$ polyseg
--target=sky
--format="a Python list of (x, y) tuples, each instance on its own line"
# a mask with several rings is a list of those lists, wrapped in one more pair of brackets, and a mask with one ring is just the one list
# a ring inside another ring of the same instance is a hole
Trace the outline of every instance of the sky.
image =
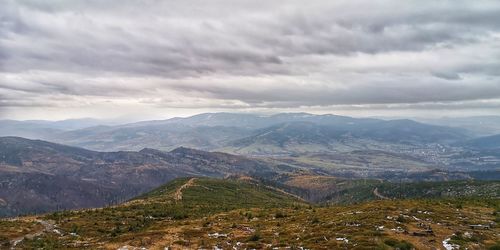
[(155, 119), (217, 111), (262, 113), (295, 112), (328, 113), (356, 116), (467, 116), (500, 114), (500, 1), (425, 0), (421, 1), (353, 1), (209, 0), (160, 1), (156, 0), (90, 0), (86, 1), (46, 0), (3, 0), (0, 10), (0, 119), (41, 119), (54, 120), (84, 117), (104, 118)]

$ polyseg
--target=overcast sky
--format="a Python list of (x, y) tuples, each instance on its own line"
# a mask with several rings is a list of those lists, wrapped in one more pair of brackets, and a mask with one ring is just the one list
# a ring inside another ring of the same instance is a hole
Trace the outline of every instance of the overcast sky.
[(332, 113), (356, 116), (451, 116), (500, 114), (500, 1), (372, 1), (305, 1), (253, 0), (245, 1), (193, 0), (171, 1), (96, 0), (92, 1), (41, 0), (35, 1), (3, 0), (0, 9), (0, 119), (60, 119), (81, 117), (147, 119), (155, 119), (219, 111), (244, 112), (297, 112)]

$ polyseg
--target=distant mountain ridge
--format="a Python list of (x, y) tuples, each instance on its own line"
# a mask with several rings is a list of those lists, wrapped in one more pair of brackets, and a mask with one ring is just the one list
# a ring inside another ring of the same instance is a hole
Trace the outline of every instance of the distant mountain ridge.
[(89, 118), (83, 118), (81, 119), (70, 119), (58, 121), (34, 120), (17, 121), (15, 120), (0, 120), (0, 136), (16, 136), (34, 139), (45, 139), (50, 138), (57, 134), (71, 130), (76, 130), (103, 125), (111, 125), (116, 124), (116, 122), (106, 121)]
[[(285, 137), (297, 144), (311, 144), (311, 140), (315, 140), (313, 144), (318, 147), (318, 152), (330, 150), (327, 146), (343, 138), (360, 138), (389, 143), (442, 143), (453, 142), (469, 138), (469, 133), (463, 129), (424, 124), (409, 120), (384, 120), (369, 118), (356, 118), (333, 115), (316, 115), (305, 113), (285, 113), (267, 116), (250, 114), (220, 113), (206, 113), (184, 118), (176, 118), (154, 121), (148, 121), (112, 126), (97, 126), (65, 131), (53, 130), (42, 132), (37, 132), (37, 128), (32, 131), (35, 135), (39, 133), (41, 139), (100, 151), (139, 150), (146, 147), (164, 150), (171, 150), (181, 146), (206, 150), (225, 151), (235, 153), (253, 152), (255, 150), (265, 152), (267, 146), (260, 144), (254, 144), (251, 150), (240, 150), (233, 146), (248, 142), (265, 140), (265, 144), (285, 146), (286, 141)], [(278, 151), (288, 152), (288, 149), (278, 149)], [(263, 139), (264, 133), (268, 133), (267, 138)], [(315, 151), (313, 147), (308, 150)], [(278, 141), (272, 141), (274, 137)]]
[(500, 134), (500, 116), (473, 116), (471, 117), (453, 117), (431, 118), (427, 119), (421, 118), (416, 120), (418, 121), (430, 124), (444, 126), (453, 127), (457, 127), (466, 129), (478, 136), (485, 136), (497, 134)]
[[(433, 171), (433, 167), (414, 159), (410, 159), (403, 155), (393, 155), (383, 152), (363, 151), (354, 157), (345, 153), (316, 155), (306, 155), (295, 158), (251, 158), (219, 152), (209, 152), (191, 148), (181, 147), (168, 151), (146, 148), (139, 151), (100, 152), (38, 140), (31, 140), (18, 137), (0, 137), (0, 216), (10, 216), (29, 213), (39, 213), (64, 209), (98, 207), (121, 202), (148, 191), (179, 177), (206, 177), (225, 178), (229, 176), (243, 176), (280, 185), (285, 185), (290, 176), (317, 176), (321, 179), (330, 180), (332, 176), (342, 176), (334, 179), (353, 184), (349, 190), (367, 182), (378, 184), (378, 180), (365, 180), (379, 175), (380, 179), (408, 178), (415, 180), (439, 180), (471, 178), (469, 174), (459, 172)], [(299, 191), (308, 194), (307, 199), (312, 199), (320, 196), (309, 192), (317, 192), (300, 187)], [(365, 179), (349, 181), (354, 176)], [(310, 142), (317, 142), (319, 138), (312, 138)], [(393, 168), (391, 162), (398, 164), (397, 168)], [(358, 196), (358, 191), (354, 198), (358, 199), (365, 194)], [(381, 171), (388, 174), (375, 175)], [(308, 132), (302, 139), (307, 140)]]
[(183, 118), (174, 118), (165, 120), (149, 121), (126, 124), (122, 126), (127, 127), (153, 125), (179, 124), (191, 126), (224, 126), (239, 127), (249, 129), (256, 129), (263, 128), (279, 124), (293, 122), (309, 122), (322, 125), (328, 125), (345, 126), (357, 122), (369, 123), (371, 122), (375, 123), (382, 120), (371, 118), (356, 118), (330, 114), (318, 115), (307, 113), (282, 113), (271, 115), (245, 114), (239, 113), (221, 113), (205, 113)]
[(293, 122), (285, 123), (257, 130), (253, 135), (232, 141), (227, 149), (231, 152), (246, 154), (298, 153), (311, 152), (321, 152), (336, 151), (340, 148), (356, 144), (362, 147), (367, 146), (369, 141), (376, 143), (403, 144), (446, 143), (462, 140), (465, 136), (462, 130), (456, 129), (451, 129), (444, 127), (423, 124), (409, 120), (377, 121), (370, 120), (368, 124), (363, 122), (352, 122), (342, 123), (338, 125), (325, 125), (308, 122)]
[(464, 146), (473, 148), (477, 149), (492, 150), (500, 150), (500, 134), (495, 135), (483, 137), (482, 137), (469, 140), (463, 143)]

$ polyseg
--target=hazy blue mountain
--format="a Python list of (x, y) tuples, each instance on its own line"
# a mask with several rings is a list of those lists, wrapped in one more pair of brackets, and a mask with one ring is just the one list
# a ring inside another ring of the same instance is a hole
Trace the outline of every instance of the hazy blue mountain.
[(462, 144), (462, 145), (473, 148), (487, 150), (500, 150), (500, 134), (495, 135), (483, 137), (482, 137), (469, 140)]
[(64, 131), (75, 130), (106, 124), (110, 125), (115, 124), (114, 122), (88, 118), (81, 119), (72, 119), (57, 121), (33, 120), (20, 121), (10, 120), (0, 120), (0, 136), (17, 136), (34, 139), (49, 139)]
[(360, 137), (365, 137), (383, 141), (409, 143), (407, 142), (428, 143), (434, 143), (432, 142), (444, 143), (458, 141), (468, 137), (468, 134), (466, 130), (457, 128), (453, 128), (442, 126), (430, 125), (406, 119), (396, 120), (382, 121), (369, 125), (365, 127), (361, 127), (359, 132), (355, 131), (356, 135)]
[(283, 146), (287, 143), (292, 142), (326, 144), (333, 139), (340, 139), (341, 136), (348, 131), (347, 129), (328, 126), (323, 126), (308, 122), (289, 122), (258, 130), (256, 134), (233, 142), (232, 145), (245, 145), (256, 142), (268, 144), (274, 144), (278, 146)]
[(156, 125), (162, 125), (179, 124), (191, 126), (225, 126), (240, 127), (250, 129), (255, 129), (267, 127), (288, 122), (298, 122), (300, 121), (326, 125), (345, 126), (357, 122), (362, 122), (366, 123), (371, 122), (377, 122), (377, 119), (365, 118), (354, 118), (329, 114), (325, 115), (316, 115), (305, 113), (283, 113), (272, 115), (244, 114), (236, 113), (205, 113), (184, 118), (174, 118), (165, 120), (147, 121), (123, 125), (122, 127), (132, 127)]
[(58, 129), (43, 125), (39, 123), (35, 122), (29, 122), (9, 120), (0, 120), (0, 136), (18, 136), (27, 138), (40, 139), (46, 138), (63, 131)]
[(343, 147), (349, 147), (354, 150), (356, 147), (365, 148), (369, 148), (370, 144), (384, 143), (387, 144), (411, 144), (444, 143), (459, 141), (466, 137), (464, 130), (431, 125), (427, 125), (409, 120), (396, 120), (392, 121), (372, 120), (367, 121), (369, 122), (357, 121), (336, 125), (327, 125), (309, 122), (291, 122), (281, 124), (258, 130), (251, 136), (236, 140), (230, 143), (226, 148), (229, 152), (233, 152), (245, 154), (266, 154), (289, 153), (318, 152), (325, 152), (334, 150), (338, 150)]
[[(185, 118), (174, 118), (166, 120), (140, 122), (116, 126), (101, 126), (62, 132), (47, 139), (61, 143), (102, 151), (131, 150), (139, 150), (145, 147), (168, 150), (181, 146), (196, 148), (206, 150), (222, 150), (254, 140), (266, 144), (282, 146), (287, 140), (299, 144), (306, 143), (325, 146), (341, 139), (350, 138), (375, 140), (390, 143), (426, 143), (456, 141), (468, 138), (467, 131), (462, 129), (423, 124), (409, 120), (396, 120), (390, 121), (368, 118), (356, 118), (332, 115), (315, 115), (304, 113), (286, 113), (268, 116), (248, 114), (218, 113), (208, 113)], [(329, 149), (318, 148), (317, 152)], [(282, 128), (286, 124), (286, 129)]]
[[(240, 114), (230, 113), (207, 113), (184, 118), (175, 118), (164, 120), (146, 121), (121, 125), (95, 126), (89, 126), (100, 122), (96, 120), (70, 120), (57, 122), (31, 121), (20, 122), (12, 121), (3, 121), (4, 126), (0, 121), (1, 135), (9, 135), (40, 139), (101, 151), (140, 150), (145, 147), (166, 150), (171, 150), (181, 146), (207, 150), (227, 150), (231, 152), (236, 152), (233, 147), (250, 147), (249, 150), (242, 150), (237, 153), (262, 151), (263, 152), (285, 152), (281, 147), (294, 145), (302, 148), (297, 151), (322, 152), (331, 150), (333, 145), (337, 145), (348, 139), (354, 148), (363, 148), (367, 140), (386, 143), (446, 143), (469, 139), (469, 133), (464, 129), (424, 124), (409, 120), (384, 120), (369, 118), (356, 118), (333, 115), (316, 115), (304, 113), (285, 113), (273, 115)], [(270, 150), (262, 147), (278, 147)]]
[(165, 120), (146, 121), (134, 123), (126, 124), (121, 127), (138, 127), (149, 126), (170, 125), (174, 124), (179, 125), (184, 125), (197, 127), (198, 126), (226, 126), (247, 128), (251, 129), (266, 126), (269, 124), (269, 120), (265, 117), (253, 114), (222, 113), (205, 113), (183, 118), (173, 118)]
[(95, 119), (91, 118), (83, 118), (79, 119), (71, 119), (56, 121), (33, 120), (29, 120), (28, 122), (37, 123), (51, 128), (58, 129), (66, 131), (71, 130), (81, 129), (91, 127), (102, 125), (115, 125), (120, 124), (116, 121), (106, 120)]
[(139, 150), (145, 147), (166, 150), (170, 150), (181, 146), (190, 147), (207, 150), (218, 148), (226, 144), (226, 142), (249, 135), (251, 131), (243, 128), (224, 126), (201, 126), (197, 127), (181, 124), (153, 124), (138, 126), (106, 126), (94, 127), (60, 133), (50, 139), (53, 141), (100, 151), (135, 150)]
[(480, 136), (485, 136), (489, 135), (500, 134), (500, 116), (474, 116), (472, 117), (447, 117), (431, 119), (417, 119), (420, 121), (430, 124), (445, 126), (453, 127), (457, 127), (466, 129)]

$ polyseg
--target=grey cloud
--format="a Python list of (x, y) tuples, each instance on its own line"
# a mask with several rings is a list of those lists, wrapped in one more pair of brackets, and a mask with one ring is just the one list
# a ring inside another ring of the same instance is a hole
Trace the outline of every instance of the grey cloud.
[[(290, 108), (337, 105), (380, 105), (455, 102), (458, 106), (462, 101), (500, 99), (500, 25), (500, 4), (494, 1), (422, 1), (415, 3), (396, 1), (348, 1), (338, 2), (310, 1), (307, 5), (300, 1), (237, 1), (217, 0), (207, 4), (202, 0), (172, 1), (99, 0), (79, 1), (7, 0), (0, 10), (0, 95), (4, 106), (57, 105), (64, 103), (78, 105), (79, 97), (85, 97), (91, 102), (115, 101), (175, 107)], [(68, 99), (54, 101), (55, 97)], [(164, 95), (174, 96), (172, 101)]]
[(445, 102), (440, 102), (406, 104), (379, 104), (348, 106), (350, 105), (339, 105), (335, 106), (335, 109), (340, 110), (409, 110), (413, 109), (418, 110), (452, 110), (475, 109), (485, 109), (500, 110), (500, 100), (492, 101), (482, 101), (478, 100), (476, 101), (467, 101)]
[[(288, 73), (282, 57), (291, 57), (321, 54), (379, 53), (388, 51), (423, 50), (437, 46), (473, 42), (480, 36), (487, 36), (489, 31), (497, 29), (498, 17), (492, 16), (498, 5), (488, 9), (478, 8), (465, 2), (446, 2), (447, 9), (431, 4), (423, 4), (426, 8), (388, 10), (377, 15), (370, 12), (357, 10), (360, 6), (321, 6), (302, 9), (300, 4), (284, 9), (277, 8), (276, 13), (265, 9), (236, 16), (214, 17), (204, 20), (196, 16), (189, 16), (188, 10), (180, 8), (187, 16), (155, 16), (147, 18), (150, 13), (140, 9), (146, 5), (133, 1), (126, 1), (130, 6), (125, 13), (137, 16), (137, 22), (128, 22), (120, 11), (114, 12), (108, 1), (103, 4), (91, 1), (88, 7), (76, 12), (83, 2), (50, 4), (39, 1), (29, 1), (22, 5), (11, 2), (21, 14), (11, 15), (8, 23), (22, 24), (22, 29), (11, 27), (6, 29), (18, 35), (15, 39), (30, 39), (32, 34), (38, 35), (36, 45), (28, 41), (24, 45), (6, 46), (5, 50), (15, 51), (20, 58), (9, 63), (8, 70), (15, 71), (28, 69), (58, 70), (64, 66), (66, 70), (152, 74), (170, 77), (193, 76), (209, 72), (235, 74)], [(151, 2), (161, 10), (166, 10), (169, 6)], [(109, 12), (109, 17), (100, 14), (99, 7)], [(368, 8), (383, 9), (371, 3)], [(231, 9), (221, 2), (220, 9)], [(216, 10), (208, 8), (207, 12)], [(149, 5), (146, 10), (153, 9)], [(36, 22), (41, 19), (46, 21)]]
[(264, 90), (257, 87), (252, 90), (232, 87), (230, 86), (219, 86), (211, 84), (204, 85), (200, 84), (191, 84), (184, 82), (176, 85), (172, 83), (171, 87), (185, 93), (210, 98), (230, 100), (239, 100), (250, 105), (272, 107), (293, 107), (323, 105), (337, 105), (348, 104), (357, 105), (361, 104), (408, 103), (451, 101), (487, 99), (493, 99), (500, 98), (500, 84), (491, 83), (489, 84), (475, 84), (473, 81), (465, 84), (457, 84), (444, 81), (434, 80), (430, 79), (426, 82), (414, 79), (412, 84), (403, 84), (383, 82), (373, 82), (362, 84), (357, 84), (348, 88), (337, 89), (326, 86), (313, 88), (301, 87), (293, 84), (271, 87)]
[[(41, 107), (54, 106), (53, 104), (42, 98), (43, 99), (36, 99), (38, 98), (32, 96), (30, 97), (26, 95), (11, 95), (1, 94), (0, 92), (0, 115), (2, 110), (2, 109), (8, 107)], [(19, 97), (22, 96), (22, 98)]]
[(458, 80), (462, 79), (459, 74), (458, 74), (455, 72), (433, 72), (432, 75), (438, 78), (440, 78), (448, 80)]

